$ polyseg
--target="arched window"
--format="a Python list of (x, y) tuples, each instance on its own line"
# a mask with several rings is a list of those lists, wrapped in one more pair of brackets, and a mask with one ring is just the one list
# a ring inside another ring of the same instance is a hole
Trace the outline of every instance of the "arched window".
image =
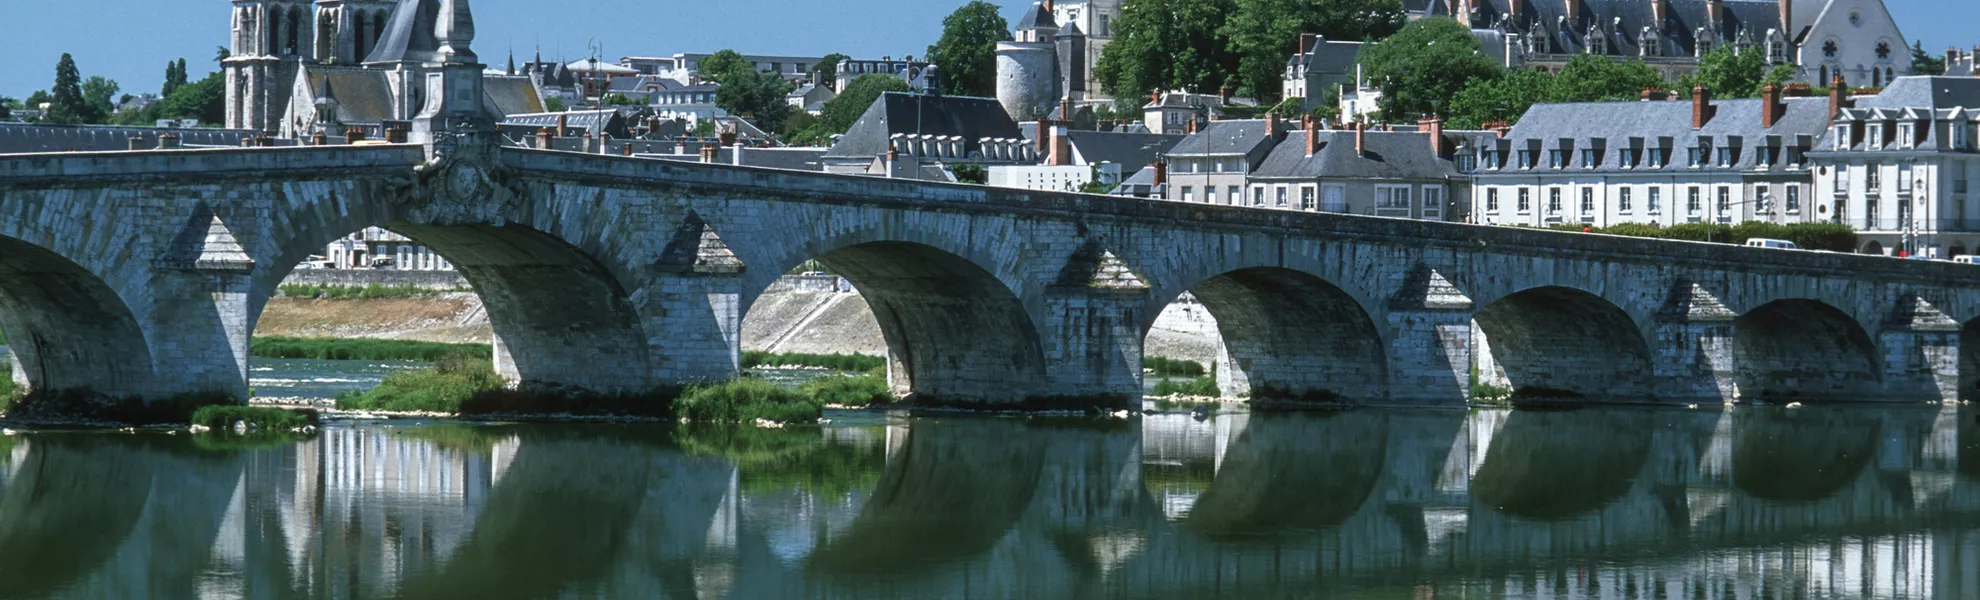
[(303, 29), (301, 6), (287, 11), (285, 54), (293, 56), (300, 54), (300, 40)]
[(367, 56), (366, 40), (368, 33), (366, 13), (360, 10), (353, 12), (353, 23), (352, 32), (353, 43), (352, 47), (354, 56), (352, 62), (362, 62)]
[(371, 40), (373, 47), (380, 43), (389, 19), (388, 13), (384, 10), (376, 10), (371, 12), (372, 30)]
[(1823, 64), (1820, 68), (1820, 78), (1817, 83), (1820, 85), (1829, 85), (1832, 81), (1830, 77), (1829, 67)]
[(276, 55), (281, 47), (281, 29), (280, 25), (283, 21), (283, 10), (278, 6), (268, 6), (264, 12), (262, 25), (266, 40), (262, 54), (267, 55)]
[(1871, 70), (1872, 76), (1872, 87), (1879, 88), (1883, 87), (1883, 71), (1873, 67)]

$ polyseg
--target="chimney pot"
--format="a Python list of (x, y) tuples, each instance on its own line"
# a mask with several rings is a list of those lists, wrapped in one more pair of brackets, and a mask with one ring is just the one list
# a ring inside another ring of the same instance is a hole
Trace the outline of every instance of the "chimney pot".
[(311, 136), (311, 145), (318, 146), (328, 145), (328, 138), (326, 132), (319, 130)]
[(1702, 85), (1696, 85), (1693, 89), (1693, 126), (1694, 130), (1702, 129), (1712, 118), (1713, 107), (1711, 103), (1711, 97), (1709, 87)]
[(538, 149), (547, 150), (552, 149), (552, 140), (553, 136), (551, 131), (548, 127), (538, 128), (535, 134)]
[(1159, 194), (1159, 189), (1167, 183), (1167, 165), (1165, 160), (1158, 159), (1150, 166), (1154, 170), (1153, 181), (1153, 187)]
[(1761, 118), (1763, 128), (1771, 128), (1779, 121), (1785, 111), (1785, 106), (1781, 99), (1781, 88), (1779, 84), (1770, 82), (1763, 87), (1761, 96), (1762, 104), (1762, 113)]
[(1357, 156), (1366, 156), (1365, 142), (1366, 125), (1357, 123), (1354, 127), (1355, 135), (1355, 146)]
[(143, 136), (140, 134), (132, 134), (127, 138), (128, 150), (139, 150), (143, 149)]
[(1835, 75), (1830, 82), (1830, 95), (1829, 110), (1832, 124), (1842, 109), (1849, 108), (1851, 103), (1849, 99), (1849, 89), (1841, 75)]
[(1419, 122), (1420, 130), (1427, 132), (1433, 156), (1441, 159), (1447, 156), (1449, 150), (1443, 135), (1443, 120), (1439, 118), (1428, 118)]
[(1305, 155), (1310, 157), (1318, 153), (1319, 142), (1319, 132), (1312, 117), (1308, 115), (1302, 118), (1303, 129), (1305, 130)]
[(180, 137), (177, 133), (167, 132), (158, 136), (158, 149), (176, 149), (180, 147)]

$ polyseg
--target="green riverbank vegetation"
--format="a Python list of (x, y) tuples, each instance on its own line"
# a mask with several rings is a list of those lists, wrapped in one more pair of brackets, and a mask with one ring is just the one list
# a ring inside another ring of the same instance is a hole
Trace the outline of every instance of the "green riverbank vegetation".
[(885, 467), (885, 450), (877, 445), (865, 447), (828, 440), (817, 430), (700, 426), (691, 424), (678, 427), (673, 434), (673, 441), (689, 455), (718, 457), (736, 462), (740, 489), (746, 492), (769, 492), (793, 489), (828, 496), (837, 496), (867, 490), (878, 484)]
[(329, 300), (360, 300), (418, 298), (434, 297), (452, 293), (473, 291), (469, 289), (432, 289), (409, 286), (390, 286), (377, 284), (361, 285), (326, 285), (286, 284), (278, 287), (281, 296), (291, 298)]
[(759, 421), (782, 423), (816, 422), (822, 415), (823, 403), (797, 390), (789, 389), (771, 382), (754, 379), (742, 379), (713, 385), (691, 386), (673, 405), (675, 415), (690, 422), (709, 423), (753, 423)]
[(800, 386), (798, 391), (810, 399), (825, 405), (851, 407), (863, 407), (888, 404), (895, 400), (885, 378), (868, 375), (854, 376), (836, 375), (814, 379)]
[(244, 423), (251, 429), (285, 431), (318, 423), (318, 415), (313, 411), (231, 405), (208, 405), (196, 409), (190, 418), (191, 424), (219, 430), (229, 430), (236, 423)]
[(1221, 392), (1214, 376), (1205, 375), (1184, 381), (1166, 380), (1158, 382), (1148, 394), (1152, 396), (1183, 396), (1216, 398), (1221, 396)]
[(1207, 371), (1201, 363), (1193, 361), (1157, 356), (1145, 356), (1142, 361), (1144, 370), (1158, 377), (1198, 377), (1206, 375)]
[(337, 408), (344, 410), (457, 413), (462, 411), (463, 403), (479, 394), (501, 389), (505, 382), (494, 371), (491, 359), (486, 358), (491, 352), (484, 354), (453, 353), (434, 360), (434, 368), (400, 372), (389, 375), (371, 391), (346, 393), (335, 400)]
[(357, 338), (300, 338), (269, 336), (253, 338), (250, 343), (250, 355), (263, 358), (343, 360), (436, 362), (448, 356), (458, 354), (492, 356), (493, 350), (490, 344), (463, 344), (401, 340)]

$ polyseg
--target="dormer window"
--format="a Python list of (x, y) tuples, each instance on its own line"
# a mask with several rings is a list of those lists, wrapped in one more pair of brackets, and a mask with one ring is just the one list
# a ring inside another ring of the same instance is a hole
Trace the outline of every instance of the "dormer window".
[(1915, 127), (1912, 123), (1907, 122), (1898, 124), (1898, 147), (1901, 149), (1909, 149), (1913, 147)]
[(1970, 126), (1964, 122), (1956, 121), (1950, 125), (1950, 131), (1953, 149), (1960, 150), (1969, 150), (1971, 141), (1970, 132)]
[(1522, 169), (1531, 169), (1534, 165), (1534, 159), (1532, 151), (1528, 150), (1521, 150), (1519, 155), (1520, 167)]
[(1582, 167), (1590, 169), (1600, 166), (1600, 160), (1595, 149), (1583, 149)]
[(1724, 168), (1729, 168), (1733, 165), (1734, 159), (1733, 149), (1729, 147), (1722, 147), (1717, 150), (1718, 154), (1718, 158), (1717, 162), (1719, 167)]
[(1713, 33), (1707, 28), (1700, 27), (1696, 30), (1695, 41), (1696, 39), (1695, 57), (1702, 57), (1713, 50)]
[(1651, 148), (1649, 156), (1649, 168), (1662, 168), (1667, 166), (1667, 157), (1663, 148)]
[(1633, 149), (1622, 149), (1620, 157), (1620, 167), (1624, 169), (1632, 169), (1635, 165), (1637, 161), (1637, 151)]
[(1849, 139), (1850, 127), (1847, 123), (1842, 123), (1834, 126), (1834, 130), (1832, 136), (1834, 140), (1833, 149), (1839, 151), (1849, 149), (1852, 145)]
[(1867, 127), (1868, 135), (1868, 145), (1870, 150), (1881, 150), (1883, 145), (1883, 126), (1879, 123), (1872, 123)]
[(1689, 161), (1688, 163), (1691, 168), (1695, 168), (1699, 167), (1704, 159), (1704, 156), (1709, 150), (1701, 146), (1695, 146), (1689, 149), (1688, 157)]
[(1550, 167), (1554, 169), (1560, 169), (1564, 167), (1566, 160), (1565, 151), (1561, 149), (1555, 149), (1550, 151)]

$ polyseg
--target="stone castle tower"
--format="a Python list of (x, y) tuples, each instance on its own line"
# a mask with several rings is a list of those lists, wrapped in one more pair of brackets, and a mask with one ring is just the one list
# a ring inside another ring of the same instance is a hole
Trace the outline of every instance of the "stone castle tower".
[(1014, 120), (1022, 122), (1036, 120), (1049, 114), (1062, 95), (1059, 54), (1056, 42), (1060, 29), (1053, 16), (1050, 0), (1034, 4), (1018, 22), (1013, 33), (1013, 41), (998, 43), (996, 50), (997, 77), (996, 94), (1001, 105)]
[[(377, 48), (398, 5), (419, 2), (404, 0), (233, 0), (230, 57), (223, 64), (227, 78), (226, 128), (279, 132), (284, 111), (290, 104), (295, 78), (304, 63), (357, 66)], [(433, 11), (429, 2), (423, 10)]]

